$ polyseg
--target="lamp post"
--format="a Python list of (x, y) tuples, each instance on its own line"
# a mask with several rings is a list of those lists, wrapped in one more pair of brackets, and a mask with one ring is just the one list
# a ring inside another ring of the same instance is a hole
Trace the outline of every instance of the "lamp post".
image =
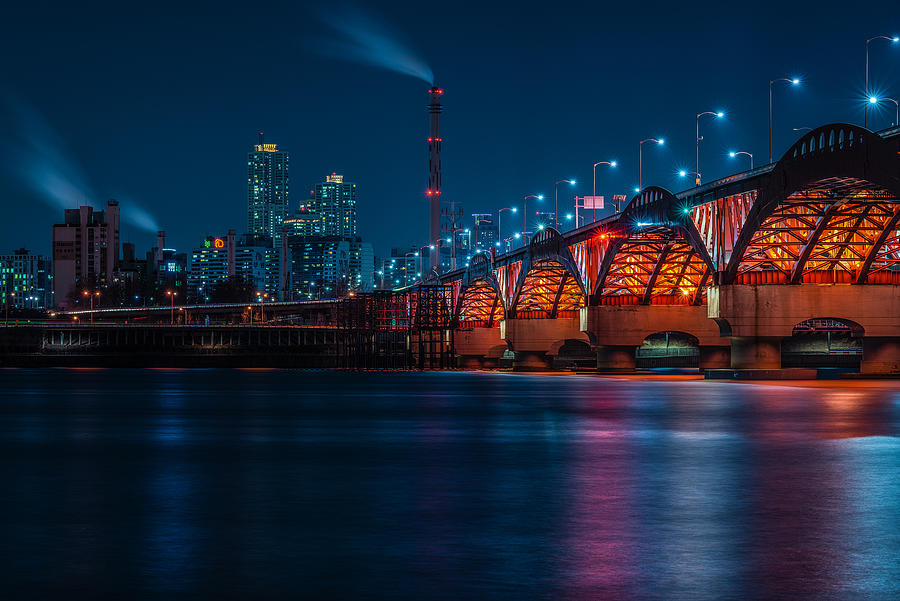
[(773, 160), (772, 140), (773, 136), (773, 84), (779, 82), (788, 82), (794, 85), (798, 85), (801, 81), (797, 78), (778, 78), (776, 79), (770, 80), (769, 85), (769, 163), (771, 164)]
[[(174, 325), (174, 304), (175, 298), (178, 293), (170, 290), (165, 293), (171, 298), (171, 325)], [(251, 309), (251, 323), (252, 321), (252, 307)], [(93, 313), (92, 316), (93, 318)]]
[(743, 151), (730, 151), (729, 155), (732, 159), (739, 155), (745, 155), (749, 157), (750, 165), (750, 169), (753, 170), (753, 154), (749, 152)]
[(695, 172), (688, 171), (684, 170), (679, 170), (678, 175), (680, 176), (679, 177), (683, 178), (689, 175), (694, 175), (699, 177), (697, 173)]
[(555, 182), (554, 186), (555, 190), (554, 222), (555, 229), (559, 229), (558, 210), (558, 185), (561, 183), (568, 183), (574, 186), (576, 182), (573, 180), (567, 179), (563, 179)]
[(879, 98), (874, 96), (869, 98), (868, 104), (876, 104), (883, 100), (891, 102), (895, 104), (896, 110), (896, 116), (893, 125), (900, 125), (900, 103), (896, 99), (890, 98)]
[(501, 219), (503, 211), (509, 211), (513, 213), (517, 213), (517, 207), (505, 207), (498, 210), (498, 238), (502, 238), (502, 234)]
[[(451, 243), (452, 239), (446, 239), (440, 238), (433, 241), (429, 248), (438, 250), (437, 251), (440, 259), (441, 251), (441, 246), (446, 243), (447, 244)], [(438, 264), (439, 269), (442, 268), (442, 263), (439, 258)]]
[[(90, 301), (90, 323), (92, 324), (94, 323), (93, 304), (94, 298), (95, 296), (99, 297), (100, 293), (99, 291), (93, 291), (93, 292), (85, 290), (83, 293), (84, 296), (89, 297)], [(12, 296), (15, 296), (13, 292)]]
[(263, 293), (257, 292), (257, 299), (260, 304), (260, 322), (265, 324), (265, 320), (264, 307), (265, 300), (268, 296), (268, 293)]
[(664, 145), (664, 139), (649, 138), (639, 141), (639, 188), (635, 191), (639, 193), (639, 192), (643, 190), (642, 179), (642, 147), (644, 143), (651, 142), (655, 142), (659, 145)]
[(696, 175), (695, 185), (699, 186), (701, 184), (700, 155), (700, 142), (703, 138), (700, 136), (699, 125), (701, 117), (709, 115), (719, 118), (724, 117), (724, 113), (720, 111), (707, 111), (696, 114), (696, 171), (694, 172)]
[[(879, 35), (866, 40), (865, 80), (865, 92), (867, 97), (870, 97), (869, 82), (869, 46), (872, 41), (881, 39), (889, 41), (893, 43), (900, 41), (900, 37)], [(867, 127), (867, 123), (868, 105), (866, 105), (864, 111), (864, 127)]]
[[(596, 170), (597, 166), (602, 165), (607, 165), (611, 168), (615, 168), (617, 165), (617, 161), (613, 160), (614, 161), (600, 161), (593, 164), (592, 173), (593, 177), (592, 196), (594, 200), (591, 202), (596, 203)], [(594, 204), (593, 208), (592, 221), (596, 221), (596, 205)]]
[(534, 198), (538, 200), (543, 200), (543, 195), (525, 195), (523, 198), (523, 230), (522, 234), (524, 239), (524, 244), (527, 245), (527, 199)]

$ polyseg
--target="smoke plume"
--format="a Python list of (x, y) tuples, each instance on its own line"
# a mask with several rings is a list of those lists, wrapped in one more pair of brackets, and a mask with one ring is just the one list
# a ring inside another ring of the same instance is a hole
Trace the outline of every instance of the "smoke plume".
[(371, 65), (418, 78), (430, 85), (435, 84), (432, 70), (424, 60), (401, 42), (401, 36), (379, 17), (363, 12), (359, 7), (345, 6), (339, 9), (332, 6), (328, 11), (319, 11), (319, 19), (333, 30), (334, 36), (314, 38), (306, 44), (312, 51), (326, 57)]

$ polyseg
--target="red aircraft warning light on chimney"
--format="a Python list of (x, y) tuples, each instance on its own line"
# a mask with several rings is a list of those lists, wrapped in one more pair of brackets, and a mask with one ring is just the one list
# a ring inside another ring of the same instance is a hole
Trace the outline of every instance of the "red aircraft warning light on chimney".
[[(440, 131), (440, 115), (442, 111), (441, 98), (444, 91), (436, 86), (429, 89), (430, 134), (428, 138), (429, 161), (428, 159), (429, 173), (428, 187), (426, 193), (430, 204), (428, 240), (432, 243), (441, 237), (441, 166), (440, 155), (442, 141)], [(432, 268), (440, 268), (440, 248), (430, 254)]]

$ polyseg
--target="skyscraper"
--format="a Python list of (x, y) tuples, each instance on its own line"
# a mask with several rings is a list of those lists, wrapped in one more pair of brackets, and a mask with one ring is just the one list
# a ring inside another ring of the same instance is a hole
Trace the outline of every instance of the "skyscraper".
[(259, 141), (248, 154), (248, 233), (259, 236), (265, 236), (276, 242), (280, 241), (283, 221), (288, 217), (289, 197), (289, 154), (284, 151), (279, 151), (276, 144), (264, 144), (263, 132), (259, 133)]
[(356, 184), (343, 181), (343, 175), (332, 173), (322, 182), (315, 184), (314, 195), (308, 208), (316, 214), (320, 221), (319, 236), (337, 236), (343, 238), (352, 238), (357, 236)]

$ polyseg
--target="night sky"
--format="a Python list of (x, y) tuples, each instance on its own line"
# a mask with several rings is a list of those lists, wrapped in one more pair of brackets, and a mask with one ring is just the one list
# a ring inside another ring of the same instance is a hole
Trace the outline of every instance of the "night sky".
[[(729, 159), (728, 150), (753, 151), (758, 166), (767, 160), (768, 80), (798, 75), (803, 85), (775, 88), (775, 158), (798, 136), (791, 128), (843, 121), (862, 123), (866, 37), (900, 34), (900, 13), (896, 2), (779, 2), (767, 3), (580, 3), (400, 2), (354, 5), (287, 3), (67, 3), (17, 2), (3, 8), (0, 135), (5, 169), (0, 174), (2, 253), (21, 246), (49, 253), (52, 224), (62, 220), (62, 207), (115, 198), (122, 202), (123, 241), (136, 241), (140, 252), (152, 245), (157, 226), (169, 232), (169, 245), (187, 251), (206, 235), (246, 229), (246, 153), (258, 130), (291, 154), (292, 210), (325, 175), (335, 170), (359, 185), (360, 234), (382, 255), (392, 246), (423, 244), (426, 230), (426, 83), (412, 76), (324, 56), (342, 36), (326, 23), (364, 10), (430, 66), (444, 94), (443, 194), (462, 202), (466, 215), (520, 204), (523, 193), (545, 193), (544, 206), (552, 210), (553, 181), (576, 177), (578, 194), (590, 193), (593, 162), (618, 159), (616, 171), (598, 170), (598, 194), (629, 193), (637, 184), (638, 140), (665, 136), (665, 148), (644, 147), (644, 184), (683, 190), (691, 178), (677, 178), (678, 168), (693, 170), (695, 113), (708, 110), (725, 110), (725, 120), (703, 120), (703, 173), (705, 182), (745, 168), (747, 158)], [(871, 45), (871, 89), (889, 96), (900, 97), (900, 45), (878, 40)], [(873, 130), (890, 126), (896, 109), (887, 102), (870, 117)]]

